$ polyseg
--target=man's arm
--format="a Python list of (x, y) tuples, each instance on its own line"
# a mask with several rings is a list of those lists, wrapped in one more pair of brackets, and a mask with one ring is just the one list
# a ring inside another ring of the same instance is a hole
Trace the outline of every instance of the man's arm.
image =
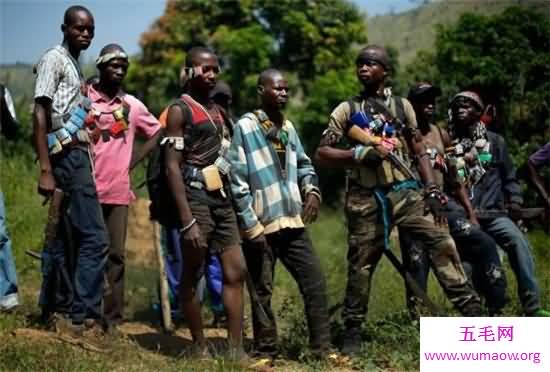
[(135, 112), (136, 129), (148, 140), (133, 154), (129, 169), (131, 170), (140, 162), (157, 146), (161, 133), (160, 129), (161, 129), (159, 121), (150, 113), (145, 105), (136, 99)]
[(507, 203), (521, 205), (523, 204), (523, 199), (521, 193), (520, 186), (516, 176), (516, 171), (504, 140), (501, 136), (497, 136), (497, 142), (499, 157), (497, 160), (502, 162), (501, 168), (501, 172), (500, 172), (503, 185), (503, 189)]
[[(194, 219), (187, 199), (185, 186), (183, 180), (182, 171), (184, 160), (183, 148), (176, 148), (178, 144), (169, 142), (165, 144), (165, 153), (166, 173), (169, 187), (176, 203), (183, 228), (187, 228), (182, 234), (185, 240), (190, 241), (191, 245), (196, 249), (200, 248), (200, 231)], [(184, 130), (184, 126), (191, 124), (185, 122), (185, 118), (181, 108), (176, 105), (172, 105), (168, 111), (167, 124), (167, 136), (181, 139), (183, 142)]]
[(161, 135), (160, 127), (159, 130), (143, 144), (133, 156), (130, 165), (130, 170), (133, 170), (137, 164), (139, 164), (158, 144), (159, 139)]
[(39, 97), (35, 99), (33, 115), (33, 130), (35, 149), (38, 159), (40, 168), (40, 172), (38, 186), (38, 192), (42, 195), (49, 197), (54, 191), (56, 186), (49, 157), (49, 154), (47, 140), (47, 135), (51, 126), (51, 99), (47, 97)]
[(371, 164), (377, 166), (383, 158), (387, 155), (387, 151), (381, 146), (372, 146), (358, 145), (354, 148), (348, 149), (340, 149), (336, 147), (342, 140), (345, 136), (347, 123), (351, 112), (351, 108), (347, 102), (343, 102), (334, 109), (330, 116), (328, 127), (323, 133), (318, 147), (314, 156), (315, 163), (322, 167), (331, 168), (356, 168)]
[(550, 162), (550, 143), (548, 143), (540, 149), (529, 157), (527, 164), (529, 179), (535, 187), (538, 193), (543, 199), (545, 202), (547, 209), (550, 209), (550, 197), (544, 186), (544, 181), (538, 172), (538, 169), (542, 164)]
[(318, 198), (321, 199), (318, 178), (314, 167), (311, 160), (306, 153), (297, 134), (294, 129), (294, 133), (296, 140), (297, 170), (298, 183), (300, 186), (303, 195), (306, 196), (310, 193), (314, 193), (317, 194)]
[(246, 238), (250, 239), (254, 239), (263, 234), (264, 228), (257, 216), (253, 207), (253, 200), (249, 183), (248, 164), (244, 147), (243, 135), (241, 126), (243, 120), (250, 120), (243, 117), (234, 127), (234, 131), (227, 157), (231, 164), (231, 191), (237, 216), (241, 225), (244, 230)]
[(303, 209), (303, 223), (313, 223), (317, 218), (319, 212), (321, 201), (321, 192), (319, 188), (318, 178), (310, 158), (307, 155), (304, 150), (300, 140), (295, 130), (293, 131), (296, 138), (297, 170), (298, 183), (300, 186), (304, 204)]

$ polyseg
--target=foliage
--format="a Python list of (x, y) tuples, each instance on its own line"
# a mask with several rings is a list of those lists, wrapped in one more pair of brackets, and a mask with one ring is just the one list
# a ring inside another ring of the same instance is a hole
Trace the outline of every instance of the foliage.
[[(549, 140), (550, 133), (543, 133), (549, 124), (548, 119), (550, 110), (550, 19), (545, 13), (520, 7), (510, 7), (500, 14), (489, 16), (467, 13), (461, 16), (457, 23), (437, 28), (436, 47), (433, 52), (422, 52), (418, 54), (415, 61), (408, 67), (409, 81), (428, 79), (440, 85), (443, 91), (443, 103), (461, 89), (475, 89), (481, 93), (485, 101), (496, 105), (498, 118), (493, 128), (505, 135), (516, 165), (522, 164), (537, 145)], [(441, 107), (439, 111), (445, 111), (446, 107)]]
[(165, 13), (142, 38), (143, 53), (132, 65), (128, 78), (128, 87), (142, 93), (146, 103), (157, 112), (165, 102), (179, 93), (177, 77), (187, 50), (196, 45), (206, 45), (215, 49), (227, 72), (222, 76), (234, 90), (235, 111), (239, 113), (250, 110), (253, 103), (255, 78), (262, 69), (273, 66), (285, 71), (292, 71), (297, 75), (299, 90), (307, 91), (308, 84), (316, 75), (349, 66), (352, 62), (353, 52), (350, 47), (366, 41), (365, 25), (361, 14), (354, 5), (345, 0), (333, 1), (326, 0), (313, 2), (307, 0), (274, 2), (265, 0), (191, 1), (168, 1)]

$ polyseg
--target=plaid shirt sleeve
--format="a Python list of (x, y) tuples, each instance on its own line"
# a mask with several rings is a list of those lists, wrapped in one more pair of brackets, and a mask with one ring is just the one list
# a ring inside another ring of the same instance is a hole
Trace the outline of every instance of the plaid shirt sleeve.
[(253, 208), (253, 200), (248, 181), (249, 177), (248, 170), (248, 166), (243, 141), (244, 134), (242, 132), (241, 126), (237, 123), (234, 128), (233, 138), (228, 153), (228, 158), (232, 166), (231, 177), (231, 191), (233, 198), (237, 215), (247, 238), (252, 239), (256, 237), (262, 233), (264, 229), (257, 217)]
[(63, 66), (63, 62), (59, 54), (52, 49), (41, 58), (36, 67), (36, 78), (34, 98), (45, 97), (53, 99), (59, 84)]
[(320, 190), (318, 186), (318, 177), (316, 173), (311, 160), (306, 153), (297, 134), (294, 129), (294, 134), (296, 138), (297, 170), (298, 183), (300, 186), (301, 192), (305, 200), (305, 196), (310, 193), (314, 193), (321, 200), (321, 194)]

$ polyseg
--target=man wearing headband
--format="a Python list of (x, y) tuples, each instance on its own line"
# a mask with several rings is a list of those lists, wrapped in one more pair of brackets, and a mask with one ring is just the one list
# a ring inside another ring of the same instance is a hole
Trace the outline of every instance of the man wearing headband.
[(90, 102), (83, 94), (83, 77), (77, 60), (81, 51), (88, 48), (94, 35), (94, 19), (89, 10), (79, 5), (67, 8), (61, 28), (64, 37), (62, 44), (48, 50), (41, 58), (35, 68), (36, 75), (34, 118), (34, 138), (40, 169), (38, 192), (47, 197), (60, 195), (59, 189), (65, 194), (61, 210), (57, 211), (61, 216), (57, 225), (54, 239), (50, 239), (42, 254), (42, 262), (44, 275), (40, 300), (44, 315), (54, 322), (56, 329), (63, 329), (76, 336), (84, 334), (86, 330), (92, 328), (102, 316), (103, 278), (107, 247), (105, 227), (93, 177), (88, 133), (85, 126), (85, 119), (90, 109)]
[[(110, 292), (104, 296), (104, 322), (109, 333), (116, 332), (117, 327), (123, 320), (124, 301), (125, 257), (126, 232), (128, 219), (128, 204), (136, 198), (130, 188), (130, 172), (158, 142), (160, 124), (141, 101), (123, 91), (121, 87), (129, 66), (128, 57), (124, 50), (118, 44), (109, 44), (102, 49), (96, 63), (99, 73), (99, 82), (88, 86), (88, 96), (92, 102), (90, 121), (93, 128), (95, 176), (97, 193), (101, 206), (109, 237), (109, 247), (106, 271)], [(136, 134), (148, 139), (132, 159), (133, 149)]]
[[(364, 89), (359, 95), (339, 104), (330, 115), (328, 128), (323, 134), (316, 156), (318, 163), (323, 166), (348, 168), (346, 211), (348, 223), (348, 281), (344, 304), (343, 316), (346, 328), (342, 352), (355, 354), (361, 350), (361, 327), (366, 315), (372, 275), (385, 249), (389, 249), (388, 245), (389, 235), (394, 225), (415, 239), (423, 241), (433, 258), (435, 273), (447, 296), (459, 311), (465, 315), (478, 315), (480, 311), (480, 300), (468, 283), (453, 241), (446, 226), (439, 226), (434, 223), (434, 217), (442, 223), (443, 211), (441, 192), (433, 180), (433, 173), (422, 144), (416, 132), (417, 126), (414, 111), (407, 99), (391, 96), (391, 91), (385, 88), (384, 82), (389, 71), (389, 58), (385, 49), (378, 46), (368, 46), (360, 51), (356, 60), (357, 77)], [(425, 189), (421, 190), (410, 169), (412, 158), (417, 160)], [(344, 138), (354, 146), (343, 149), (337, 147)], [(431, 211), (434, 216), (426, 214), (425, 210)]]
[[(528, 316), (550, 316), (550, 312), (541, 309), (540, 298), (540, 290), (535, 275), (535, 267), (529, 242), (512, 220), (521, 218), (520, 212), (523, 201), (514, 166), (503, 137), (488, 130), (480, 120), (484, 107), (483, 101), (477, 93), (470, 91), (464, 91), (455, 95), (450, 104), (450, 122), (453, 140), (453, 151), (447, 154), (454, 159), (456, 179), (466, 187), (470, 201), (477, 214), (477, 219), (483, 231), (490, 235), (507, 254), (512, 268), (516, 276), (519, 298), (522, 304), (524, 314)], [(483, 211), (503, 211), (508, 210), (495, 218), (494, 215), (484, 216)]]
[[(441, 90), (437, 87), (425, 82), (421, 82), (410, 88), (408, 98), (414, 108), (418, 124), (418, 128), (433, 168), (436, 182), (441, 189), (447, 186), (447, 191), (457, 196), (460, 205), (451, 199), (447, 205), (447, 214), (451, 235), (455, 241), (461, 260), (473, 269), (473, 277), (475, 286), (484, 297), (490, 314), (498, 314), (506, 303), (506, 283), (496, 244), (492, 238), (481, 230), (473, 209), (463, 187), (457, 186), (450, 177), (449, 167), (445, 160), (445, 149), (451, 145), (450, 135), (434, 123), (436, 97), (441, 94)], [(420, 285), (426, 292), (430, 263), (429, 256), (421, 241), (412, 241), (408, 235), (404, 232), (399, 235), (405, 265)], [(412, 315), (416, 317), (419, 315), (414, 295), (407, 285), (407, 303)], [(467, 217), (462, 213), (465, 209), (469, 212)]]
[(180, 286), (180, 294), (184, 316), (188, 323), (193, 340), (193, 355), (203, 358), (209, 355), (204, 333), (200, 306), (196, 292), (196, 285), (201, 276), (207, 252), (219, 256), (223, 270), (223, 301), (228, 320), (229, 358), (244, 361), (247, 357), (242, 345), (242, 295), (245, 267), (240, 245), (240, 236), (230, 191), (229, 176), (231, 169), (227, 156), (232, 128), (210, 96), (215, 86), (220, 69), (218, 58), (209, 48), (195, 47), (187, 52), (185, 68), (181, 69), (185, 92), (168, 110), (166, 131), (168, 135), (162, 141), (167, 181), (176, 211), (183, 255), (183, 276)]

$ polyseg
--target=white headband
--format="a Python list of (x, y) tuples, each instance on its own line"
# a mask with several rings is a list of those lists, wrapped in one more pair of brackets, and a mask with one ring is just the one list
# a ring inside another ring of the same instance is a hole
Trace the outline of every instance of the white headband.
[(100, 56), (96, 59), (96, 66), (98, 66), (101, 64), (108, 62), (113, 59), (117, 58), (121, 58), (127, 60), (128, 60), (128, 55), (120, 50), (115, 50), (117, 51), (110, 52)]

